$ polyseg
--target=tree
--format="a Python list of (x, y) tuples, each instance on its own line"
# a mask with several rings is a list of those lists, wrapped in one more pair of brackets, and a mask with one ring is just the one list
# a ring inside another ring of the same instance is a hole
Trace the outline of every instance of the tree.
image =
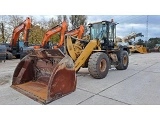
[(137, 43), (136, 41), (136, 45), (141, 45), (146, 46), (145, 42), (143, 41), (145, 40), (139, 39)]
[(58, 24), (63, 23), (61, 22), (66, 21), (68, 24), (68, 19), (67, 15), (58, 15), (57, 18)]
[(50, 18), (48, 22), (48, 28), (50, 29), (56, 26), (57, 24), (58, 26), (58, 20), (54, 19), (55, 18)]
[(71, 27), (73, 29), (77, 28), (78, 26), (82, 25), (86, 26), (87, 22), (87, 16), (85, 15), (72, 15), (68, 18), (70, 19)]
[(41, 44), (41, 42), (43, 38), (44, 34), (44, 33), (47, 31), (38, 25), (32, 25), (32, 27), (29, 34), (29, 43), (32, 44)]
[(0, 26), (1, 34), (1, 38), (2, 42), (6, 42), (5, 41), (4, 29), (4, 25), (5, 24), (1, 23), (0, 24), (1, 28)]
[(147, 43), (147, 46), (150, 48), (154, 48), (156, 44), (160, 44), (160, 38), (150, 38)]
[(49, 29), (48, 24), (48, 20), (46, 20), (44, 16), (41, 16), (41, 19), (35, 23), (37, 24), (43, 29)]
[[(14, 28), (24, 21), (24, 17), (19, 15), (9, 15), (8, 18), (7, 27), (8, 39), (10, 40), (11, 39)], [(22, 37), (21, 35), (20, 37)]]
[(13, 28), (14, 28), (24, 21), (24, 20), (23, 16), (17, 15), (9, 15), (9, 20), (8, 25), (9, 25)]
[[(50, 29), (58, 25), (58, 20), (57, 20), (53, 18), (51, 18), (48, 22), (49, 29)], [(50, 42), (55, 43), (57, 43), (58, 42), (60, 38), (59, 34), (57, 34), (53, 35), (50, 39)], [(59, 18), (59, 23), (60, 21), (60, 16)]]
[(8, 33), (7, 35), (8, 32), (7, 27), (8, 22), (7, 24), (8, 20), (8, 16), (6, 15), (1, 15), (0, 18), (0, 42), (3, 42), (7, 41), (8, 37)]

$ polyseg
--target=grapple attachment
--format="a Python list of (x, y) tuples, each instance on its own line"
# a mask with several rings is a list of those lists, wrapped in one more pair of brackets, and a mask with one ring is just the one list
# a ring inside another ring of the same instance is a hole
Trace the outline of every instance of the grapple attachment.
[(64, 55), (59, 49), (55, 50), (35, 50), (30, 54), (23, 58), (17, 66), (15, 70), (13, 75), (13, 79), (11, 87), (31, 98), (35, 100), (44, 104), (46, 104), (61, 97), (75, 91), (77, 82), (76, 75), (74, 67), (74, 64), (72, 60), (68, 55)]

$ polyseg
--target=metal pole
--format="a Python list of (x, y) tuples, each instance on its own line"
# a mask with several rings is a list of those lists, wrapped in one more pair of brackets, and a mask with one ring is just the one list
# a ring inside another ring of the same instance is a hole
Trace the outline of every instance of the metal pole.
[(146, 46), (147, 48), (148, 38), (148, 16), (147, 14), (146, 26)]

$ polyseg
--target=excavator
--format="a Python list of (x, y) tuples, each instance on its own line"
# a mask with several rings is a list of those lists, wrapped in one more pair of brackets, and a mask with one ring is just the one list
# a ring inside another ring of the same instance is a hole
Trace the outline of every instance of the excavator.
[(46, 32), (42, 41), (41, 46), (43, 48), (45, 48), (48, 42), (51, 37), (52, 36), (58, 33), (60, 33), (60, 40), (58, 44), (57, 43), (57, 47), (61, 47), (63, 43), (65, 33), (67, 30), (67, 26), (68, 28), (66, 21), (63, 21), (61, 25), (58, 25), (52, 28)]
[[(12, 59), (13, 56), (17, 57), (15, 58), (20, 58), (21, 51), (24, 47), (28, 46), (28, 39), (29, 31), (31, 27), (31, 20), (28, 16), (26, 19), (26, 20), (14, 28), (12, 35), (11, 41), (8, 45), (8, 43), (5, 43), (5, 45), (7, 48), (7, 54), (6, 52), (7, 59)], [(19, 38), (21, 32), (23, 32), (24, 35), (23, 36), (24, 40), (23, 38), (23, 41), (20, 41)]]
[(58, 46), (59, 47), (60, 47), (64, 38), (65, 33), (67, 30), (67, 25), (66, 21), (63, 21), (61, 24), (54, 27), (48, 30), (45, 34), (41, 43), (41, 45), (37, 45), (24, 48), (21, 52), (21, 60), (23, 58), (31, 52), (32, 50), (37, 49), (44, 48), (49, 49), (49, 39), (54, 35), (58, 33), (62, 34), (61, 35), (60, 38), (61, 38), (59, 43)]
[[(23, 56), (20, 58), (22, 58), (28, 54), (29, 54), (30, 51), (34, 49), (38, 49), (42, 48), (45, 49), (53, 49), (51, 48), (55, 49), (59, 48), (63, 51), (61, 52), (64, 52), (63, 44), (64, 44), (65, 35), (69, 35), (77, 37), (79, 39), (81, 39), (84, 33), (84, 27), (85, 26), (81, 25), (78, 27), (69, 31), (67, 31), (67, 25), (66, 21), (63, 21), (61, 24), (54, 27), (48, 30), (45, 34), (41, 43), (41, 45), (37, 45), (32, 48), (28, 48), (24, 49), (22, 53), (23, 53)], [(57, 45), (52, 46), (48, 44), (50, 43), (49, 39), (54, 35), (58, 33), (60, 33), (60, 39), (58, 43), (57, 44)]]
[(147, 53), (147, 48), (142, 45), (131, 45), (129, 44), (132, 38), (133, 39), (135, 40), (136, 37), (141, 37), (145, 36), (141, 34), (143, 33), (138, 33), (132, 32), (132, 33), (128, 35), (121, 39), (122, 38), (117, 37), (116, 40), (116, 44), (123, 44), (127, 45), (130, 49), (130, 53), (138, 52), (139, 53), (143, 53), (141, 54), (146, 53)]
[(11, 87), (31, 98), (43, 104), (46, 104), (52, 101), (62, 97), (70, 93), (75, 91), (77, 82), (76, 73), (80, 68), (87, 68), (91, 76), (96, 79), (102, 79), (106, 77), (111, 66), (114, 65), (117, 70), (125, 70), (128, 68), (129, 60), (128, 54), (129, 48), (125, 46), (120, 46), (116, 49), (114, 43), (116, 35), (116, 27), (117, 23), (112, 20), (110, 21), (102, 21), (94, 23), (90, 23), (88, 26), (90, 30), (89, 36), (90, 35), (89, 40), (81, 39), (75, 37), (67, 34), (64, 40), (65, 55), (59, 48), (50, 50), (46, 49), (39, 50), (35, 50), (30, 54), (20, 61), (15, 70), (13, 76), (12, 83)]
[(54, 48), (58, 48), (62, 47), (64, 43), (65, 35), (68, 35), (75, 36), (79, 39), (81, 39), (84, 32), (84, 27), (85, 26), (81, 25), (77, 28), (73, 29), (69, 31), (67, 31), (67, 23), (64, 21), (62, 24), (62, 26), (56, 25), (58, 26), (54, 27), (46, 32), (46, 33), (42, 41), (41, 47), (44, 48), (46, 48), (44, 47), (48, 45), (47, 44), (49, 41), (50, 37), (58, 33), (59, 31), (60, 33), (60, 39), (59, 43), (55, 46), (52, 47)]

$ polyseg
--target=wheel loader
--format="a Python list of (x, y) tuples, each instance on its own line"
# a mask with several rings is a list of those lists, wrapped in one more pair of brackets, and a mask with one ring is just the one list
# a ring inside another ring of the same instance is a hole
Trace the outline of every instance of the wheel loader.
[(90, 35), (89, 39), (82, 39), (76, 38), (70, 35), (66, 35), (64, 40), (64, 44), (65, 52), (63, 53), (60, 49), (46, 50), (45, 49), (32, 51), (30, 54), (23, 58), (17, 66), (15, 70), (13, 75), (13, 79), (11, 87), (26, 95), (31, 98), (44, 104), (46, 104), (61, 97), (75, 91), (77, 82), (76, 73), (81, 67), (88, 68), (90, 74), (93, 78), (98, 79), (102, 79), (106, 77), (108, 73), (109, 69), (113, 64), (117, 70), (123, 70), (127, 69), (129, 61), (128, 53), (129, 49), (125, 46), (120, 46), (115, 48), (114, 40), (116, 35), (116, 26), (117, 24), (112, 21), (100, 21), (102, 22), (90, 23), (88, 26), (90, 30), (89, 36)]
[(143, 37), (145, 36), (141, 34), (143, 33), (138, 33), (132, 32), (132, 33), (122, 38), (118, 37), (116, 37), (116, 42), (115, 40), (116, 44), (126, 44), (130, 49), (130, 53), (137, 53), (135, 52), (139, 53), (144, 54), (142, 53), (147, 53), (147, 48), (142, 45), (131, 45), (130, 42), (131, 44), (131, 39), (134, 39), (134, 41), (136, 37)]
[[(117, 70), (123, 70), (127, 69), (129, 61), (128, 52), (129, 54), (129, 47), (121, 45), (117, 46), (114, 41), (116, 36), (116, 26), (117, 24), (112, 21), (100, 21), (102, 22), (91, 23), (88, 25), (90, 30), (90, 40), (77, 39), (73, 37), (71, 36), (67, 36), (67, 38), (65, 41), (66, 50), (67, 54), (71, 57), (74, 62), (75, 66), (75, 71), (78, 72), (78, 71), (81, 67), (84, 68), (88, 68), (89, 72), (92, 77), (97, 79), (101, 79), (105, 78), (108, 73), (109, 67), (110, 69), (112, 64), (113, 65), (115, 66)], [(74, 42), (75, 40), (76, 39), (76, 42)]]

